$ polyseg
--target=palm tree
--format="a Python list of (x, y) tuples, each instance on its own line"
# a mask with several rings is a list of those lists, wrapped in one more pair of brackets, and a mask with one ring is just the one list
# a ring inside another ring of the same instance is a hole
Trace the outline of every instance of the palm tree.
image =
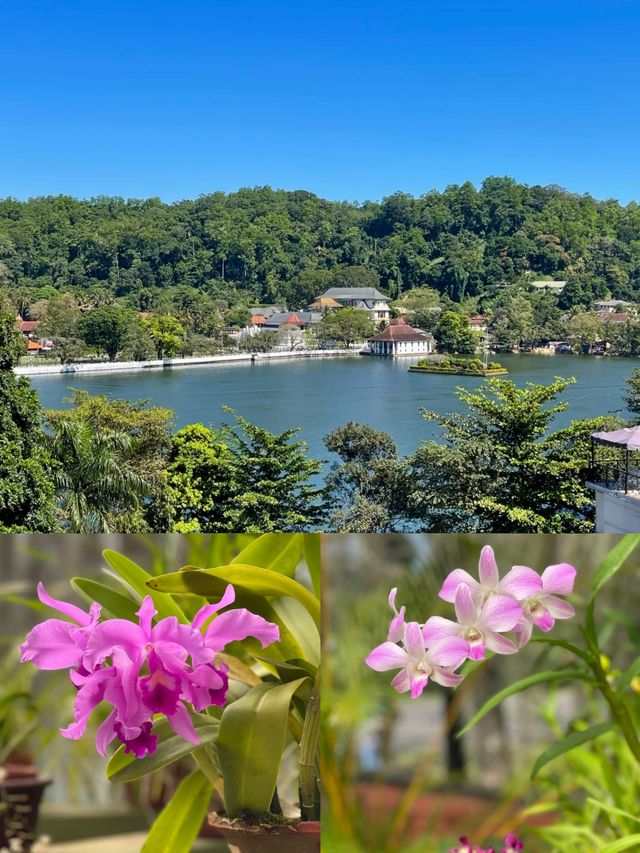
[(53, 454), (60, 464), (55, 476), (59, 505), (70, 533), (111, 533), (114, 517), (137, 510), (143, 497), (149, 493), (149, 487), (146, 481), (133, 471), (129, 464), (132, 447), (132, 440), (126, 433), (96, 430), (91, 424), (68, 419), (55, 423), (52, 444)]

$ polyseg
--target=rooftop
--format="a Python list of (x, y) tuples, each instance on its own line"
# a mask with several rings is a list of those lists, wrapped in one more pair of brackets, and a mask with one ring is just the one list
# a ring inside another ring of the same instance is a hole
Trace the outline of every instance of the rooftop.
[(406, 341), (404, 342), (430, 340), (432, 336), (413, 328), (402, 318), (397, 318), (390, 323), (381, 333), (369, 339), (371, 341)]
[(319, 298), (330, 298), (336, 300), (354, 299), (382, 301), (389, 302), (391, 299), (383, 294), (375, 288), (371, 287), (359, 287), (347, 288), (333, 287), (324, 292)]

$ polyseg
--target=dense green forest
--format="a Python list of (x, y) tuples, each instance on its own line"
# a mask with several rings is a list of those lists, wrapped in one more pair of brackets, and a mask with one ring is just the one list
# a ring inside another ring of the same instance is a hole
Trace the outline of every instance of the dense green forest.
[(0, 284), (9, 288), (19, 307), (71, 291), (81, 306), (95, 307), (117, 299), (140, 311), (152, 310), (178, 288), (188, 288), (227, 302), (285, 302), (291, 307), (304, 306), (329, 284), (376, 284), (396, 300), (411, 288), (428, 287), (456, 303), (474, 297), (489, 299), (504, 286), (524, 281), (529, 275), (565, 278), (569, 282), (560, 298), (560, 309), (587, 306), (596, 298), (640, 299), (640, 206), (573, 194), (555, 186), (526, 186), (508, 178), (491, 177), (478, 190), (469, 182), (416, 197), (399, 192), (379, 202), (351, 203), (326, 201), (306, 191), (289, 192), (263, 187), (209, 195), (168, 205), (155, 198), (140, 201), (106, 196), (82, 201), (66, 196), (0, 201)]

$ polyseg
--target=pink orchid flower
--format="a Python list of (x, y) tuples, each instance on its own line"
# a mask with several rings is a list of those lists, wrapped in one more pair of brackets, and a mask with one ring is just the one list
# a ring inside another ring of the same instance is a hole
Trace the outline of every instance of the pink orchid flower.
[(218, 611), (235, 601), (235, 591), (230, 584), (219, 602), (200, 608), (191, 625), (180, 623), (176, 617), (167, 617), (153, 622), (156, 612), (151, 596), (145, 597), (138, 612), (138, 624), (122, 619), (109, 619), (99, 623), (100, 607), (94, 603), (88, 614), (71, 604), (50, 598), (39, 584), (38, 593), (41, 600), (75, 620), (75, 624), (58, 620), (48, 620), (32, 629), (21, 648), (23, 661), (31, 661), (41, 669), (69, 669), (70, 678), (77, 690), (74, 702), (74, 722), (60, 732), (71, 740), (81, 737), (94, 710), (103, 700), (113, 708), (96, 733), (96, 749), (103, 756), (108, 745), (117, 737), (125, 746), (125, 750), (140, 758), (155, 751), (158, 739), (153, 732), (154, 714), (164, 714), (174, 731), (189, 742), (200, 743), (189, 712), (189, 705), (201, 712), (210, 706), (224, 704), (228, 687), (227, 667), (216, 658), (229, 642), (256, 637), (263, 647), (279, 640), (279, 627), (244, 609), (233, 609), (217, 615)]
[(541, 590), (522, 601), (523, 617), (515, 632), (519, 648), (527, 644), (531, 636), (534, 625), (546, 633), (553, 628), (556, 619), (562, 620), (572, 618), (575, 614), (575, 610), (571, 604), (556, 596), (563, 595), (569, 595), (573, 590), (576, 574), (576, 569), (568, 563), (549, 565), (543, 572), (541, 578)]
[(404, 626), (403, 646), (388, 641), (373, 649), (364, 662), (374, 671), (400, 670), (391, 682), (392, 687), (399, 692), (410, 692), (413, 699), (419, 697), (430, 679), (445, 686), (455, 686), (461, 682), (462, 676), (454, 674), (454, 670), (459, 667), (467, 656), (467, 643), (455, 637), (448, 637), (427, 650), (421, 628), (417, 622), (409, 622)]
[(33, 662), (40, 670), (56, 670), (79, 666), (91, 632), (98, 623), (101, 611), (100, 605), (96, 603), (92, 604), (88, 613), (73, 604), (55, 599), (48, 595), (43, 584), (39, 583), (37, 587), (38, 598), (44, 604), (70, 618), (73, 622), (57, 619), (50, 619), (35, 626), (29, 633), (20, 648), (21, 654), (21, 662)]
[(475, 601), (480, 604), (484, 603), (493, 594), (509, 596), (517, 601), (521, 601), (534, 595), (542, 589), (542, 582), (539, 574), (532, 569), (524, 566), (514, 566), (501, 580), (493, 549), (489, 546), (484, 546), (481, 551), (478, 570), (479, 582), (463, 569), (454, 569), (446, 578), (439, 592), (439, 597), (450, 603), (454, 603), (457, 590), (460, 584), (468, 586)]
[(515, 834), (511, 833), (504, 838), (504, 845), (501, 849), (500, 853), (521, 853), (524, 849), (524, 845)]
[(455, 597), (455, 607), (457, 622), (438, 616), (431, 616), (423, 628), (424, 639), (427, 645), (432, 645), (448, 637), (460, 637), (467, 642), (467, 656), (474, 661), (484, 659), (486, 647), (498, 654), (511, 654), (518, 651), (518, 646), (500, 633), (513, 630), (522, 618), (523, 608), (512, 598), (501, 595), (493, 595), (480, 606), (475, 603), (470, 588), (464, 583), (458, 586)]

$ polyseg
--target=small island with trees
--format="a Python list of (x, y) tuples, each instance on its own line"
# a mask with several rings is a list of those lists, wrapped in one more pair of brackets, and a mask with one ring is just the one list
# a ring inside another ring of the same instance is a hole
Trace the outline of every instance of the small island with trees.
[(416, 365), (409, 366), (409, 372), (422, 373), (451, 374), (456, 375), (479, 376), (483, 377), (492, 376), (507, 375), (507, 369), (497, 362), (490, 362), (486, 365), (479, 359), (446, 356), (438, 359), (420, 359)]

